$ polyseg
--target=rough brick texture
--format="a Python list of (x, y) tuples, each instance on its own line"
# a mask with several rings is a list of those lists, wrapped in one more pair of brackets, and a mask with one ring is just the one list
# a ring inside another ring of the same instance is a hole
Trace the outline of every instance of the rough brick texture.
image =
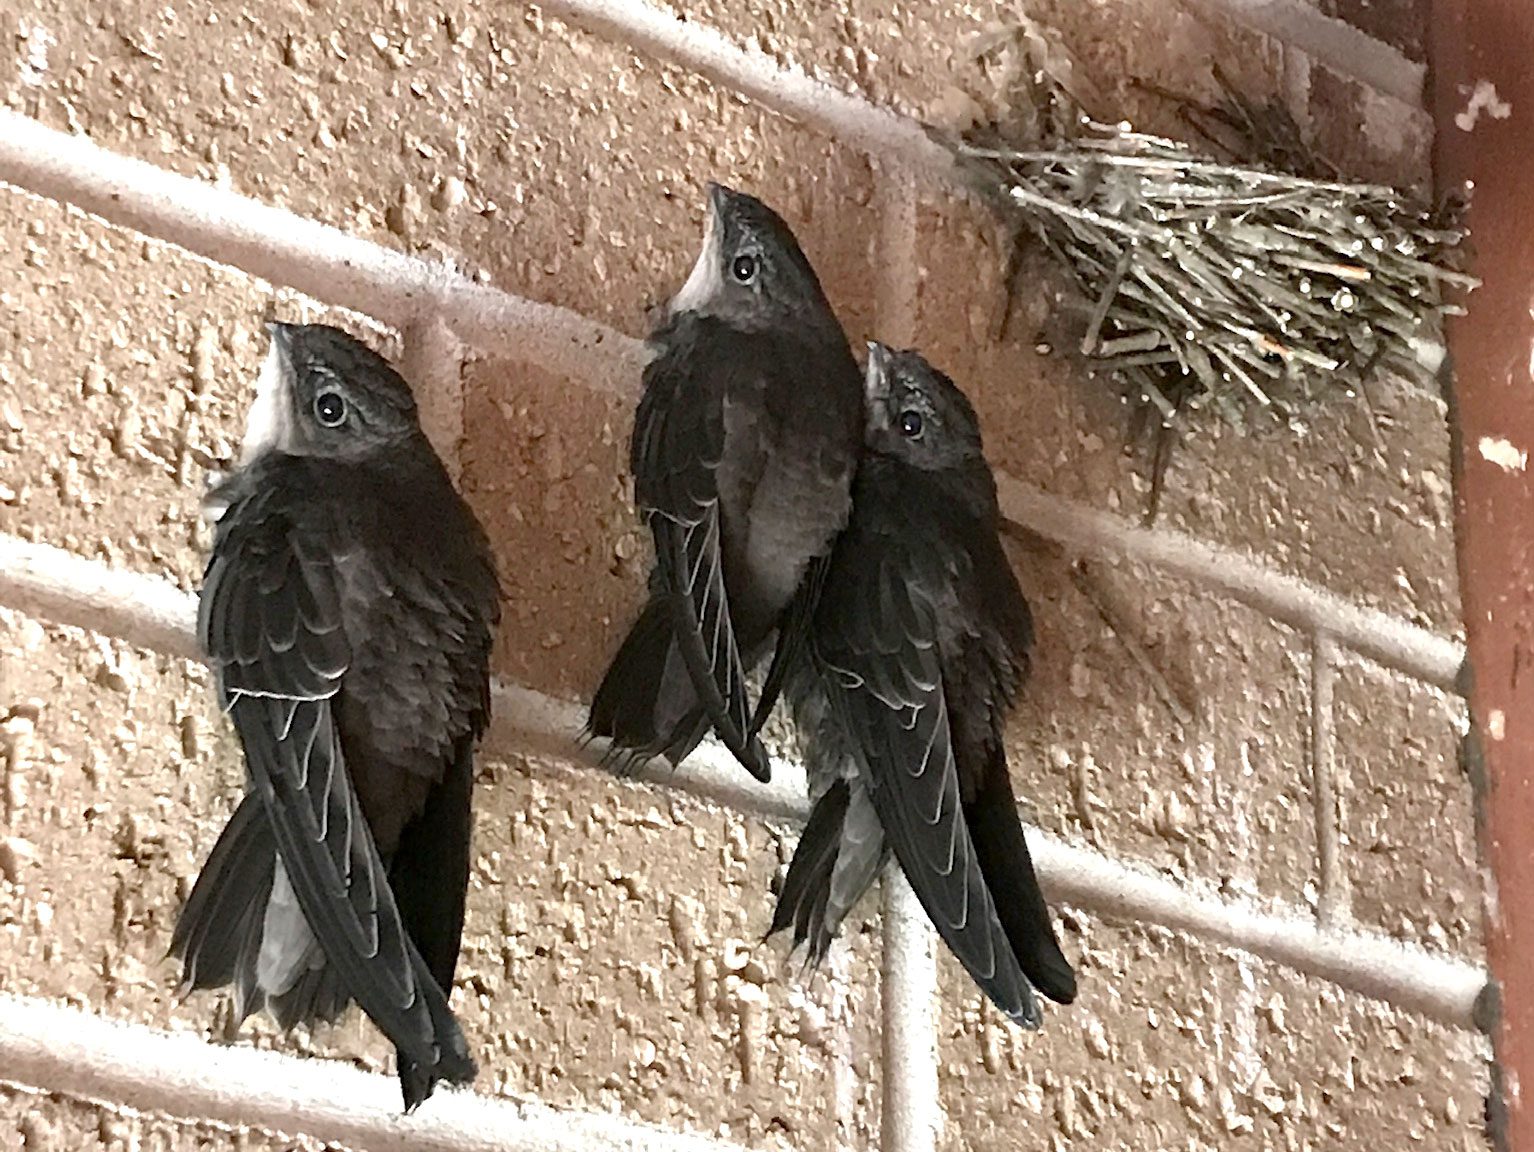
[(0, 1131), (8, 1142), (3, 1146), (23, 1152), (337, 1152), (336, 1147), (304, 1137), (167, 1120), (49, 1095), (0, 1087)]
[[(1478, 1080), (1440, 1077), (1426, 1053), (1467, 1065), (1478, 1059), (1474, 1044), (1376, 1005), (1349, 1002), (1331, 992), (1231, 954), (1195, 947), (1167, 932), (1121, 929), (1073, 912), (1067, 918), (1093, 984), (1069, 1014), (1049, 1013), (1044, 1031), (1031, 1036), (1011, 1030), (973, 996), (957, 964), (944, 964), (943, 1088), (951, 1119), (944, 1148), (996, 1152), (1016, 1148), (1240, 1148), (1365, 1150), (1417, 1146), (1469, 1151), (1483, 1147)], [(1197, 981), (1166, 981), (1168, 970), (1197, 971)]]
[[(851, 335), (920, 345), (974, 396), (995, 466), (1051, 494), (1138, 521), (1149, 490), (1118, 402), (1073, 359), (1083, 308), (1043, 255), (1032, 249), (1002, 338), (1001, 242), (993, 222), (937, 185), (919, 184), (908, 263), (889, 256), (880, 185), (909, 177), (675, 65), (525, 6), (380, 0), (271, 15), (239, 0), (59, 4), (0, 0), (0, 102), (55, 128), (457, 269), (509, 292), (566, 306), (631, 335), (686, 272), (699, 237), (703, 182), (715, 177), (764, 194), (797, 229)], [(857, 910), (826, 974), (807, 980), (760, 936), (797, 833), (690, 799), (501, 748), (482, 759), (465, 955), (454, 996), (484, 1069), (479, 1088), (727, 1136), (751, 1148), (875, 1147), (881, 1112), (877, 900)], [(1038, 662), (1008, 739), (1024, 815), (1049, 831), (1210, 893), (1311, 911), (1327, 885), (1344, 922), (1478, 962), (1482, 926), (1467, 787), (1453, 760), (1461, 706), (1403, 675), (1340, 654), (1331, 714), (1336, 821), (1316, 820), (1311, 637), (1200, 587), (1133, 563), (1093, 563), (1084, 576), (1049, 542), (1008, 545), (1038, 622)], [(1484, 1054), (1476, 1039), (1170, 931), (1061, 908), (1065, 950), (1080, 961), (1083, 998), (1030, 1036), (1006, 1026), (944, 957), (939, 1027), (945, 1149), (1479, 1147)], [(19, 191), (0, 189), (0, 530), (195, 588), (205, 544), (196, 508), (208, 471), (237, 441), (269, 314), (338, 321), (398, 356), (400, 333)], [(227, 1011), (212, 995), (177, 1005), (165, 950), (176, 911), (241, 786), (241, 766), (200, 667), (4, 609), (0, 628), (0, 990), (70, 1002), (137, 1023), (219, 1034)], [(1381, 379), (1365, 395), (1247, 440), (1197, 419), (1170, 469), (1159, 522), (1443, 635), (1459, 633), (1444, 409), (1436, 397)], [(588, 695), (640, 599), (649, 548), (629, 505), (627, 447), (633, 395), (599, 393), (544, 366), (470, 347), (431, 378), (462, 386), (461, 486), (489, 529), (510, 591), (495, 666), (508, 679), (569, 700)], [(1111, 115), (1170, 130), (1172, 108), (1145, 85), (1209, 98), (1215, 58), (1247, 94), (1281, 100), (1345, 172), (1425, 184), (1431, 123), (1424, 113), (1201, 3), (1046, 0), (1030, 10), (1057, 28)], [(683, 5), (689, 19), (896, 110), (946, 121), (1003, 98), (973, 65), (969, 44), (1016, 9), (1002, 3), (711, 3)], [(229, 1131), (0, 1087), (0, 1149), (313, 1149), (301, 1136)], [(374, 1031), (353, 1019), (310, 1037), (249, 1024), (252, 1042), (387, 1069), (390, 1057)], [(1421, 4), (1325, 2), (1320, 9), (1418, 59)], [(1320, 874), (1327, 844), (1338, 849), (1337, 875)]]

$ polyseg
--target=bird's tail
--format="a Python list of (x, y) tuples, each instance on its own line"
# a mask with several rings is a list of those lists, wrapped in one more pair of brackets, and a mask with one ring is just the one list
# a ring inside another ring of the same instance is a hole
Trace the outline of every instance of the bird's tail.
[(670, 604), (665, 596), (652, 596), (613, 659), (593, 699), (586, 727), (586, 736), (609, 741), (603, 762), (622, 771), (632, 770), (658, 755), (675, 765), (698, 745), (708, 728), (707, 716), (698, 700), (673, 641), (674, 629)]
[(871, 885), (887, 854), (877, 813), (865, 793), (839, 778), (817, 799), (795, 851), (778, 898), (768, 936), (793, 928), (793, 947), (806, 946), (806, 962), (811, 969), (821, 963), (848, 912)]
[[(472, 829), (473, 738), (463, 738), (459, 743), (452, 761), (418, 817), (404, 828), (390, 864), (390, 885), (403, 924), (420, 959), (443, 994), (451, 994), (461, 946), (469, 872)], [(462, 1082), (464, 1069), (472, 1079), (473, 1064), (465, 1046), (459, 1054), (451, 1050), (464, 1042), (462, 1032), (444, 1002), (429, 1001), (435, 1034), (448, 1049), (441, 1069), (422, 1068), (401, 1049), (396, 1049), (398, 1072), (407, 1112), (429, 1096), (438, 1077)]]
[(775, 907), (774, 915), (766, 936), (793, 928), (793, 947), (807, 944), (807, 959), (811, 967), (819, 964), (829, 946), (832, 934), (826, 923), (826, 910), (845, 816), (849, 800), (849, 786), (839, 779), (816, 802), (797, 845)]
[(1041, 891), (1021, 825), (1005, 759), (1005, 751), (998, 745), (981, 791), (966, 808), (966, 818), (976, 856), (1003, 930), (1022, 971), (1038, 991), (1059, 1004), (1070, 1004), (1077, 995), (1076, 975), (1059, 946), (1048, 907)]
[(274, 837), (258, 798), (247, 795), (229, 821), (201, 871), (173, 932), (170, 953), (183, 961), (182, 992), (233, 987), (235, 1028), (253, 1012), (267, 1007), (281, 1027), (337, 1019), (350, 1001), (316, 947), (311, 964), (303, 964), (296, 978), (279, 993), (264, 990), (260, 976), (262, 947), (276, 880), (277, 855)]
[[(335, 967), (328, 962), (304, 919), (279, 863), (274, 833), (258, 797), (247, 795), (229, 821), (203, 867), (174, 929), (170, 951), (184, 962), (181, 992), (233, 987), (234, 1026), (264, 1007), (285, 1030), (298, 1024), (335, 1021), (352, 1002)], [(417, 1063), (398, 1050), (398, 1071), (406, 1110), (412, 1110), (429, 1095), (436, 1081), (467, 1082), (477, 1073), (465, 1039), (444, 998), (440, 1005), (427, 998), (439, 1053), (430, 1066)], [(416, 952), (417, 980), (436, 979)]]
[(460, 1026), (443, 998), (440, 1004), (427, 1002), (438, 1046), (435, 1058), (431, 1064), (424, 1065), (410, 1058), (402, 1048), (396, 1048), (398, 1078), (400, 1082), (405, 1111), (412, 1112), (431, 1095), (436, 1084), (442, 1080), (454, 1085), (471, 1083), (477, 1074), (477, 1066), (470, 1053)]

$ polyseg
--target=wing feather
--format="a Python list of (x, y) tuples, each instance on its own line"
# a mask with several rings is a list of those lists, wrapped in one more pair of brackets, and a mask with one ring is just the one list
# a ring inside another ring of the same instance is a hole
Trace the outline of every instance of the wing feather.
[(933, 588), (941, 583), (913, 551), (902, 548), (891, 534), (869, 534), (839, 546), (812, 641), (817, 664), (823, 669), (831, 705), (847, 732), (890, 846), (942, 939), (991, 998), (1017, 1021), (1035, 1026), (1041, 1017), (1033, 992), (1006, 938), (970, 836), (964, 813), (939, 648), (939, 607)]
[(224, 513), (205, 583), (199, 611), (199, 637), (217, 673), (220, 693), (245, 750), (252, 788), (264, 804), (281, 858), (307, 922), (347, 992), (400, 1050), (402, 1060), (429, 1069), (432, 1076), (463, 1081), (474, 1074), (467, 1046), (445, 999), (404, 929), (376, 846), (351, 784), (337, 718), (337, 706), (352, 654), (344, 623), (342, 576), (314, 525), (300, 524), (276, 509), (267, 492), (258, 491)]
[(770, 774), (767, 757), (752, 728), (743, 664), (731, 616), (725, 579), (718, 472), (725, 450), (724, 400), (728, 385), (722, 385), (712, 361), (701, 362), (695, 346), (682, 341), (645, 369), (645, 393), (636, 412), (631, 461), (637, 502), (655, 540), (657, 575), (672, 604), (676, 641), (699, 699), (722, 742), (752, 774), (765, 781)]

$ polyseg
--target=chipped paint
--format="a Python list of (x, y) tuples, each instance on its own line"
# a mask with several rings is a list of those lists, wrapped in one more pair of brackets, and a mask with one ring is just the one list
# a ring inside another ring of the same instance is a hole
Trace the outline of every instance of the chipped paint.
[(1478, 440), (1478, 449), (1482, 458), (1510, 472), (1522, 472), (1526, 470), (1528, 455), (1527, 451), (1518, 449), (1507, 438), (1484, 436)]
[(1479, 79), (1470, 93), (1469, 100), (1464, 110), (1457, 114), (1454, 119), (1456, 126), (1466, 132), (1472, 131), (1476, 126), (1483, 111), (1493, 119), (1500, 120), (1510, 118), (1512, 111), (1511, 105), (1500, 98), (1493, 83), (1485, 79)]
[(1501, 741), (1505, 738), (1506, 726), (1506, 719), (1505, 712), (1500, 709), (1493, 709), (1488, 713), (1487, 728), (1489, 737), (1494, 741)]

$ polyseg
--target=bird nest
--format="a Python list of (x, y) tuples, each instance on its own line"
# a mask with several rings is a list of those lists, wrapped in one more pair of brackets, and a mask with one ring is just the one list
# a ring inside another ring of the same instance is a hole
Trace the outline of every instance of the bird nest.
[(1188, 410), (1209, 406), (1242, 428), (1261, 416), (1293, 421), (1306, 404), (1361, 390), (1370, 374), (1385, 369), (1419, 381), (1432, 381), (1442, 358), (1441, 318), (1461, 312), (1445, 291), (1478, 283), (1461, 270), (1462, 197), (1432, 205), (1401, 189), (1339, 180), (1305, 145), (1297, 125), (1281, 106), (1246, 102), (1219, 76), (1226, 98), (1212, 109), (1180, 101), (1185, 121), (1215, 146), (1233, 135), (1254, 163), (1227, 162), (1187, 144), (1092, 119), (1069, 92), (1070, 65), (1049, 36), (1029, 23), (982, 50), (1021, 52), (1016, 86), (1023, 90), (1007, 119), (946, 139), (972, 183), (1022, 230), (1031, 230), (1072, 277), (1089, 305), (1080, 350), (1097, 372), (1118, 383), (1125, 398), (1171, 426)]

